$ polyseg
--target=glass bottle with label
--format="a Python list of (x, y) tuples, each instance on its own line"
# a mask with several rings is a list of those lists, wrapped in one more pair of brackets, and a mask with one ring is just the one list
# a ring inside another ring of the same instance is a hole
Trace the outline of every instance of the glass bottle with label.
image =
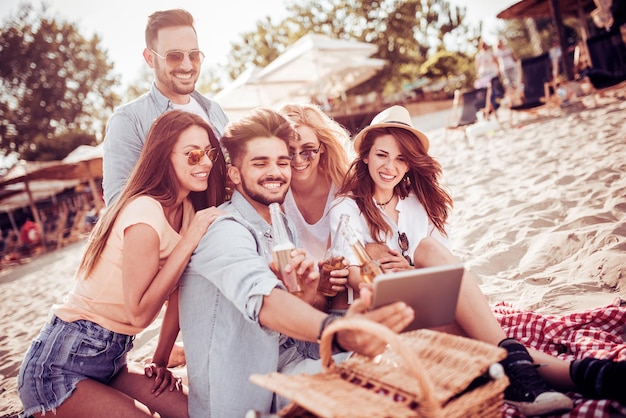
[(302, 294), (302, 289), (299, 283), (295, 270), (292, 270), (289, 274), (284, 271), (291, 258), (291, 253), (295, 248), (294, 243), (290, 240), (285, 223), (282, 212), (278, 203), (271, 203), (269, 207), (272, 226), (272, 258), (280, 279), (282, 280), (285, 286), (290, 293), (298, 294)]

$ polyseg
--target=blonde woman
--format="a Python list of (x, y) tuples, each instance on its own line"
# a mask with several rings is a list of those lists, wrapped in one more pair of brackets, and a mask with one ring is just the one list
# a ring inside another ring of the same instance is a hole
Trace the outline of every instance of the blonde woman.
[[(279, 112), (294, 124), (297, 134), (296, 138), (290, 141), (289, 148), (292, 175), (291, 184), (283, 205), (285, 212), (294, 223), (302, 246), (314, 260), (321, 261), (328, 246), (330, 235), (329, 209), (343, 181), (349, 165), (349, 159), (346, 151), (350, 143), (349, 132), (323, 112), (318, 106), (307, 104), (289, 104), (282, 107)], [(330, 303), (347, 300), (346, 279), (339, 273), (332, 273), (336, 278), (336, 289), (339, 293)], [(317, 308), (326, 309), (327, 300), (319, 294)], [(347, 307), (342, 303), (342, 308)]]
[[(178, 312), (177, 289), (179, 279), (200, 239), (220, 212), (214, 206), (195, 213), (189, 198), (190, 192), (209, 190), (215, 198), (211, 205), (223, 203), (225, 163), (218, 141), (208, 124), (200, 116), (173, 109), (159, 116), (151, 127), (138, 162), (118, 200), (102, 216), (92, 233), (76, 274), (76, 283), (61, 305), (54, 307), (40, 334), (32, 344), (21, 367), (18, 379), (19, 394), (24, 407), (23, 416), (42, 416), (51, 411), (58, 417), (108, 417), (113, 416), (136, 417), (187, 417), (187, 390), (166, 367), (169, 354), (178, 332)], [(154, 360), (143, 369), (127, 362), (126, 357), (133, 345), (134, 336), (152, 323), (169, 299)]]

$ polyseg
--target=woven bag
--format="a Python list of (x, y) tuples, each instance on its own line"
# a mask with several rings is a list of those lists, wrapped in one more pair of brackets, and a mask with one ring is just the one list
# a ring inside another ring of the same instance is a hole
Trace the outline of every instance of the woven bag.
[[(361, 318), (340, 319), (329, 325), (323, 334), (320, 343), (320, 350), (323, 372), (315, 375), (286, 375), (278, 373), (263, 375), (255, 374), (250, 377), (251, 382), (268, 389), (292, 401), (289, 405), (279, 412), (278, 416), (301, 417), (421, 417), (425, 418), (438, 417), (500, 417), (503, 404), (503, 393), (509, 382), (504, 374), (499, 378), (493, 379), (487, 378), (489, 367), (506, 357), (506, 350), (479, 341), (425, 329), (398, 334), (383, 325)], [(387, 347), (383, 353), (373, 358), (355, 354), (341, 364), (335, 364), (330, 352), (333, 333), (347, 329), (364, 331), (377, 336), (387, 343)]]

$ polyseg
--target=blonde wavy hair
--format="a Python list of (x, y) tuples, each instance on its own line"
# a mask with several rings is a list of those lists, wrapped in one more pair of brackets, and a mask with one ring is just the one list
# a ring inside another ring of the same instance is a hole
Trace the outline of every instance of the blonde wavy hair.
[(294, 124), (296, 128), (299, 126), (306, 126), (313, 129), (318, 139), (324, 148), (325, 152), (319, 154), (319, 165), (322, 169), (324, 174), (329, 177), (336, 186), (341, 186), (349, 166), (348, 156), (346, 150), (350, 143), (350, 135), (348, 131), (322, 111), (319, 107), (309, 104), (287, 104), (278, 111)]

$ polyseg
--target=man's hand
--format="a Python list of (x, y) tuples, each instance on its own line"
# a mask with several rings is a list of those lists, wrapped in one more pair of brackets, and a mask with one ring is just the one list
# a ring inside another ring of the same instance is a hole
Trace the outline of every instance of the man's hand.
[[(359, 299), (355, 300), (348, 310), (346, 317), (362, 317), (379, 323), (386, 326), (396, 333), (401, 332), (404, 328), (410, 324), (414, 316), (414, 310), (403, 302), (398, 302), (378, 308), (374, 310), (369, 310), (372, 300), (372, 290), (371, 285), (362, 285), (360, 289), (361, 294)], [(347, 350), (356, 352), (360, 354), (372, 357), (380, 353), (384, 350), (386, 343), (377, 337), (363, 331), (349, 331), (347, 330), (338, 332), (337, 341), (341, 347)]]

